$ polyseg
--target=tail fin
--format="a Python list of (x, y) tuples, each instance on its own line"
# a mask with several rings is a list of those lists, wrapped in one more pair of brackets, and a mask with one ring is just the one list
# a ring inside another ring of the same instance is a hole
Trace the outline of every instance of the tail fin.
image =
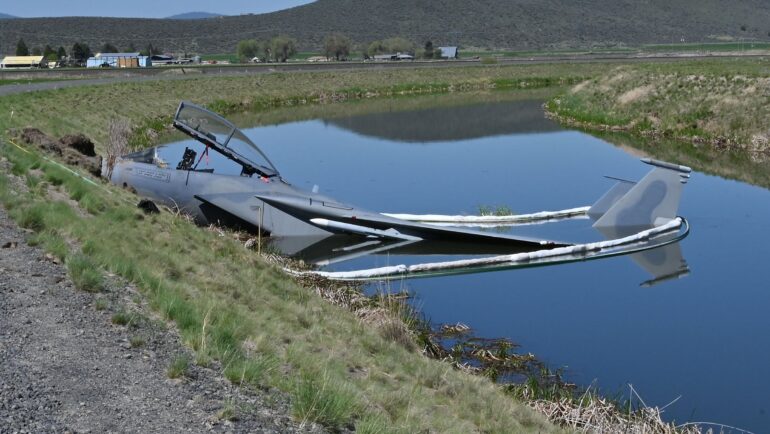
[(616, 203), (632, 189), (636, 182), (607, 176), (605, 177), (616, 181), (618, 182), (598, 200), (591, 207), (588, 212), (589, 217), (594, 220), (598, 220), (600, 218)]
[(658, 226), (676, 217), (681, 197), (683, 186), (689, 178), (690, 168), (660, 161), (649, 159), (642, 159), (641, 161), (654, 167), (642, 180), (635, 184), (631, 184), (626, 181), (615, 186), (592, 207), (593, 216), (600, 216), (593, 226), (599, 229), (607, 227), (646, 227)]

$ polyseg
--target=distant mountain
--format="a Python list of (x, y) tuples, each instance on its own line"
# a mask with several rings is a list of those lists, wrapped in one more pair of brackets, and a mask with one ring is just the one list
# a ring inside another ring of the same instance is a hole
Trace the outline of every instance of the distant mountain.
[(214, 18), (224, 16), (221, 14), (212, 13), (206, 12), (187, 12), (189, 13), (184, 13), (170, 16), (165, 19), (184, 20), (194, 20), (201, 19)]
[(0, 13), (0, 19), (10, 19), (17, 18), (17, 17), (10, 15), (2, 13)]
[(770, 0), (442, 0), (319, 0), (305, 5), (265, 14), (227, 16), (219, 19), (181, 20), (118, 18), (21, 18), (4, 21), (0, 28), (0, 52), (11, 52), (21, 36), (30, 47), (41, 47), (46, 45), (71, 47), (77, 41), (85, 42), (93, 48), (108, 42), (119, 47), (130, 46), (143, 47), (150, 43), (166, 51), (182, 51), (200, 53), (233, 53), (239, 40), (254, 38), (262, 41), (282, 33), (297, 39), (299, 50), (321, 49), (325, 37), (332, 32), (342, 32), (362, 47), (375, 40), (399, 36), (407, 38), (419, 47), (429, 40), (436, 45), (458, 45), (465, 47), (519, 49), (556, 49), (632, 45), (651, 43), (694, 42), (725, 40), (767, 40), (770, 30)]

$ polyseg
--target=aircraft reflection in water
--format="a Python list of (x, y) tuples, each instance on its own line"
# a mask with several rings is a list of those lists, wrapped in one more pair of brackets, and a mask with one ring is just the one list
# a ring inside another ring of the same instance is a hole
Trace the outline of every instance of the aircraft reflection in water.
[[(113, 183), (134, 188), (139, 194), (189, 213), (201, 224), (215, 223), (240, 229), (266, 232), (272, 235), (274, 245), (284, 252), (320, 266), (325, 266), (373, 254), (421, 256), (430, 255), (459, 256), (465, 259), (349, 271), (310, 271), (331, 279), (362, 280), (430, 276), (549, 265), (631, 254), (633, 259), (655, 277), (648, 284), (685, 274), (687, 270), (677, 243), (689, 233), (688, 221), (676, 215), (682, 191), (689, 177), (690, 168), (648, 159), (642, 160), (653, 168), (639, 183), (615, 178), (616, 185), (590, 207), (515, 216), (460, 216), (385, 214), (366, 210), (320, 194), (314, 189), (310, 192), (294, 187), (285, 180), (263, 152), (239, 130), (224, 118), (191, 103), (181, 103), (174, 119), (174, 127), (207, 146), (200, 155), (187, 147), (175, 169), (158, 157), (157, 147), (119, 158), (112, 167), (104, 166), (104, 174)], [(503, 226), (514, 228), (522, 225), (550, 223), (575, 218), (591, 218), (594, 226), (607, 240), (580, 244), (519, 236), (509, 233), (484, 231), (483, 228)], [(239, 174), (214, 173), (214, 169), (197, 169), (211, 149), (238, 166)]]

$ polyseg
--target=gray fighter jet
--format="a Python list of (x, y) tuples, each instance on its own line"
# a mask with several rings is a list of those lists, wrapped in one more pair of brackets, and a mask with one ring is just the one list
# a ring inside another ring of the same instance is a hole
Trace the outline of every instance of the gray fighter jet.
[[(104, 166), (103, 174), (115, 184), (133, 188), (140, 195), (190, 214), (201, 224), (217, 224), (255, 232), (259, 231), (280, 239), (305, 240), (293, 251), (300, 251), (325, 240), (337, 246), (341, 235), (352, 237), (349, 245), (367, 244), (366, 250), (389, 250), (386, 246), (413, 251), (431, 250), (431, 246), (443, 252), (531, 252), (572, 246), (566, 242), (522, 237), (506, 233), (488, 232), (476, 228), (441, 224), (425, 219), (384, 214), (363, 209), (313, 191), (300, 190), (282, 178), (278, 170), (261, 150), (235, 126), (217, 114), (188, 102), (181, 102), (172, 124), (179, 130), (206, 146), (200, 156), (189, 147), (176, 167), (171, 167), (158, 156), (158, 148), (153, 148), (123, 156), (111, 167)], [(594, 227), (611, 239), (662, 226), (676, 218), (683, 186), (689, 177), (690, 168), (652, 160), (644, 159), (653, 168), (640, 182), (621, 180), (589, 209), (583, 211), (595, 221)], [(198, 169), (200, 163), (210, 150), (219, 153), (241, 168), (238, 174), (215, 173), (213, 169)]]

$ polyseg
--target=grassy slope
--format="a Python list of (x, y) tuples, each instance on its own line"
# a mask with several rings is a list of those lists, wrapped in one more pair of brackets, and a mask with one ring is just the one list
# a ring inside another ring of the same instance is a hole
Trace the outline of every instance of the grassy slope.
[(451, 91), (503, 88), (533, 88), (556, 84), (568, 84), (596, 74), (607, 66), (592, 64), (573, 65), (548, 65), (419, 69), (371, 71), (277, 73), (246, 77), (203, 77), (190, 79), (117, 84), (84, 88), (73, 88), (4, 97), (0, 100), (0, 132), (13, 128), (33, 126), (53, 135), (82, 132), (96, 141), (98, 149), (103, 150), (109, 121), (116, 118), (126, 118), (136, 125), (149, 125), (154, 120), (169, 120), (181, 99), (211, 106), (221, 112), (236, 113), (245, 109), (255, 110), (320, 102), (325, 103), (346, 99), (366, 98), (385, 95), (441, 93)]
[[(613, 68), (606, 73), (580, 84), (548, 103), (548, 109), (567, 123), (592, 130), (629, 132), (631, 137), (618, 137), (616, 141), (633, 144), (656, 156), (691, 165), (701, 170), (770, 187), (770, 128), (766, 122), (770, 117), (770, 59), (697, 61), (678, 64), (652, 64)], [(630, 140), (633, 136), (651, 138), (652, 140)]]
[[(14, 172), (25, 177), (31, 192), (25, 194), (9, 184), (8, 176), (0, 173), (0, 200), (21, 225), (36, 231), (32, 239), (70, 263), (92, 262), (137, 284), (155, 309), (178, 326), (185, 343), (196, 351), (198, 363), (220, 360), (230, 381), (263, 387), (278, 387), (292, 394), (298, 419), (318, 420), (333, 428), (350, 425), (407, 432), (428, 431), (441, 432), (543, 432), (556, 430), (541, 417), (509, 397), (489, 381), (453, 370), (449, 365), (431, 360), (386, 338), (348, 312), (324, 302), (316, 294), (291, 282), (284, 274), (232, 240), (201, 229), (183, 219), (167, 213), (145, 219), (133, 204), (136, 198), (118, 189), (91, 186), (57, 167), (5, 144), (0, 151), (14, 163)], [(77, 201), (86, 214), (77, 213), (68, 203), (48, 200), (48, 188), (58, 188)], [(69, 249), (63, 240), (74, 241), (81, 251)], [(38, 177), (29, 173), (32, 167), (42, 170)], [(116, 230), (131, 236), (115, 236)]]
[[(196, 350), (199, 363), (220, 360), (229, 379), (255, 386), (280, 388), (292, 395), (296, 416), (301, 420), (317, 420), (331, 427), (355, 425), (361, 432), (550, 432), (559, 430), (485, 379), (464, 374), (443, 363), (433, 361), (387, 337), (391, 332), (368, 326), (346, 310), (329, 305), (311, 291), (296, 284), (236, 242), (199, 229), (183, 219), (167, 214), (146, 218), (139, 214), (129, 193), (108, 187), (92, 187), (61, 169), (3, 143), (1, 153), (14, 162), (14, 172), (24, 177), (32, 193), (22, 193), (0, 172), (0, 199), (19, 223), (37, 232), (31, 239), (72, 264), (91, 263), (136, 283), (156, 310), (177, 325), (186, 344)], [(0, 99), (0, 129), (32, 125), (54, 134), (85, 132), (104, 144), (107, 122), (114, 117), (126, 117), (141, 124), (172, 113), (179, 99), (193, 99), (235, 111), (243, 107), (282, 106), (315, 99), (335, 100), (336, 96), (362, 97), (376, 93), (486, 88), (562, 82), (558, 77), (582, 77), (593, 72), (592, 65), (555, 71), (545, 67), (458, 69), (454, 70), (284, 74), (245, 78), (211, 78), (67, 89)], [(46, 191), (56, 187), (77, 201), (86, 214), (76, 213), (68, 203), (49, 200)], [(43, 170), (37, 176), (30, 173), (31, 168)], [(114, 236), (117, 230), (131, 236)]]
[(770, 6), (764, 0), (742, 0), (730, 2), (728, 11), (724, 0), (653, 0), (645, 1), (589, 0), (578, 2), (563, 0), (447, 0), (440, 2), (421, 0), (319, 0), (304, 6), (262, 15), (248, 15), (189, 21), (100, 18), (50, 18), (9, 20), (0, 27), (0, 52), (12, 52), (19, 37), (23, 37), (29, 47), (49, 45), (70, 47), (80, 39), (95, 49), (107, 41), (123, 48), (133, 42), (136, 47), (143, 47), (150, 43), (165, 50), (181, 52), (220, 53), (234, 51), (238, 40), (251, 38), (266, 39), (279, 33), (285, 33), (297, 38), (301, 49), (321, 49), (325, 36), (333, 30), (344, 33), (360, 44), (395, 36), (406, 37), (421, 46), (429, 39), (439, 45), (459, 45), (467, 47), (525, 49), (629, 45), (685, 41), (707, 41), (719, 36), (767, 40), (770, 29)]

